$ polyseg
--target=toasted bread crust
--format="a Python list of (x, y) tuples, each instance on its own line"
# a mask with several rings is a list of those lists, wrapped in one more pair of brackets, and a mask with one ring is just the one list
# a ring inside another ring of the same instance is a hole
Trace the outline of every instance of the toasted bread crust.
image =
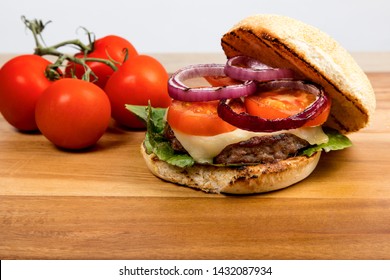
[(153, 154), (147, 154), (143, 144), (141, 146), (141, 152), (148, 167), (154, 175), (166, 181), (211, 193), (248, 194), (260, 193), (278, 190), (292, 185), (308, 177), (317, 166), (321, 153), (319, 152), (310, 157), (302, 156), (294, 157), (271, 164), (265, 164), (251, 165), (239, 167), (221, 167), (201, 165), (196, 164), (192, 167), (182, 168), (177, 167), (160, 160)]
[(374, 91), (366, 75), (347, 51), (328, 35), (316, 28), (291, 18), (277, 15), (255, 15), (242, 20), (224, 35), (221, 40), (222, 47), (228, 58), (238, 55), (247, 55), (258, 59), (274, 67), (285, 67), (293, 69), (303, 77), (321, 85), (332, 98), (332, 106), (331, 113), (326, 125), (344, 133), (357, 131), (367, 126), (374, 111), (376, 104)]

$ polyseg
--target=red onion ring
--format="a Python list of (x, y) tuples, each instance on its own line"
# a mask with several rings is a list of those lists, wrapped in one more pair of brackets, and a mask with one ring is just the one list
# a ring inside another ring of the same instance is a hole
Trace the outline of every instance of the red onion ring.
[(257, 87), (255, 82), (250, 80), (244, 82), (240, 84), (215, 87), (209, 87), (191, 88), (183, 84), (185, 80), (198, 77), (211, 76), (225, 76), (223, 64), (200, 64), (196, 65), (192, 65), (181, 69), (174, 73), (168, 81), (168, 94), (174, 99), (189, 102), (199, 102), (242, 97), (255, 93)]
[(276, 80), (285, 79), (292, 79), (296, 78), (296, 74), (293, 70), (286, 68), (273, 68), (253, 58), (246, 56), (235, 56), (228, 60), (225, 66), (225, 74), (231, 78), (243, 81), (248, 80), (255, 80), (261, 82)]
[(267, 91), (279, 88), (285, 88), (303, 90), (316, 95), (317, 99), (301, 112), (286, 118), (282, 118), (271, 120), (256, 116), (250, 115), (247, 113), (235, 113), (229, 105), (226, 98), (220, 101), (217, 110), (220, 117), (227, 122), (241, 129), (256, 132), (271, 132), (292, 129), (302, 127), (307, 121), (315, 118), (321, 114), (329, 101), (328, 96), (324, 93), (323, 89), (304, 81), (274, 81), (258, 84), (258, 91)]

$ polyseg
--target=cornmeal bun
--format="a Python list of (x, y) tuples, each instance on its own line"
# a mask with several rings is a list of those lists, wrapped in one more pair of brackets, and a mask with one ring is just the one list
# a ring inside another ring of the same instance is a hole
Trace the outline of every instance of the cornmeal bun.
[[(314, 27), (288, 17), (276, 15), (255, 15), (241, 21), (221, 37), (221, 44), (227, 58), (243, 55), (251, 57), (276, 68), (288, 68), (294, 70), (302, 80), (310, 81), (323, 87), (324, 91), (332, 98), (332, 105), (328, 119), (324, 125), (344, 134), (357, 131), (367, 126), (375, 109), (375, 96), (371, 85), (367, 77), (349, 53), (328, 35)], [(310, 156), (300, 155), (273, 162), (254, 165), (228, 166), (219, 166), (203, 164), (196, 164), (190, 167), (182, 168), (171, 165), (164, 161), (159, 160), (155, 154), (148, 154), (142, 144), (141, 152), (148, 167), (155, 176), (167, 181), (212, 193), (249, 194), (273, 191), (290, 186), (308, 177), (316, 167), (319, 161), (321, 152), (317, 152)]]
[(224, 35), (220, 41), (227, 58), (243, 54), (258, 59), (268, 65), (281, 68), (289, 68), (300, 74), (305, 78), (323, 86), (325, 90), (332, 98), (332, 109), (326, 125), (343, 133), (356, 132), (368, 124), (375, 109), (376, 102), (373, 89), (366, 75), (349, 53), (332, 38), (317, 28), (288, 17), (277, 15), (255, 15), (242, 20)]

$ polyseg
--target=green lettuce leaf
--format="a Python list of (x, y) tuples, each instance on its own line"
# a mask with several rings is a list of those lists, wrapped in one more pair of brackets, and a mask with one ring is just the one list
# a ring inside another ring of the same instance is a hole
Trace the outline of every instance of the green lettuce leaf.
[(319, 151), (323, 151), (327, 152), (335, 150), (341, 150), (349, 147), (352, 146), (352, 142), (346, 136), (341, 134), (335, 130), (328, 129), (324, 129), (324, 132), (328, 135), (329, 139), (330, 140), (326, 143), (321, 144), (312, 146), (306, 149), (302, 152), (302, 154), (310, 157), (311, 156), (315, 153)]
[(149, 106), (126, 105), (126, 108), (137, 116), (146, 123), (147, 130), (144, 143), (147, 153), (153, 153), (161, 160), (165, 161), (170, 164), (175, 166), (182, 167), (186, 167), (194, 165), (194, 159), (190, 155), (181, 153), (174, 151), (169, 142), (164, 135), (164, 131), (166, 123), (165, 119), (166, 109), (164, 108), (154, 108), (149, 105)]

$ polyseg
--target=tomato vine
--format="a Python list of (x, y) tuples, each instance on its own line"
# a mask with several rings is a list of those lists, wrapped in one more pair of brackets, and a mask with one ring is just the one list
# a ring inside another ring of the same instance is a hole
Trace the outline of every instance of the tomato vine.
[[(97, 79), (97, 77), (88, 65), (87, 62), (93, 61), (102, 63), (110, 67), (116, 72), (117, 68), (114, 61), (108, 59), (87, 57), (87, 54), (93, 50), (94, 43), (95, 39), (92, 33), (87, 30), (88, 29), (82, 28), (86, 31), (89, 43), (85, 44), (78, 39), (69, 40), (50, 46), (45, 46), (42, 33), (46, 27), (51, 21), (45, 23), (41, 20), (33, 19), (35, 20), (29, 20), (24, 16), (22, 16), (22, 20), (27, 28), (32, 32), (35, 44), (34, 54), (41, 56), (49, 55), (57, 57), (56, 61), (48, 66), (45, 75), (49, 80), (56, 80), (62, 77), (58, 69), (63, 65), (64, 61), (69, 61), (73, 63), (82, 65), (86, 71), (82, 77), (83, 80), (90, 81), (91, 76)], [(80, 52), (84, 53), (84, 56), (80, 58), (73, 55), (64, 53), (58, 50), (60, 47), (71, 46), (78, 48)]]

